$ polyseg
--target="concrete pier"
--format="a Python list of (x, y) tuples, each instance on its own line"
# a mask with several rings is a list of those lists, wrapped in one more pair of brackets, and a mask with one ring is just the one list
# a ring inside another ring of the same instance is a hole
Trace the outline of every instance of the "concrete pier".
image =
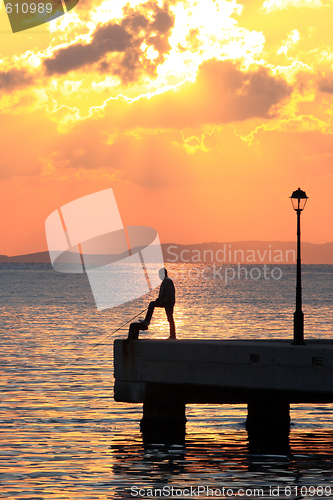
[[(250, 442), (254, 443), (253, 449), (273, 439), (278, 443), (287, 443), (289, 431), (289, 405), (293, 403), (333, 403), (333, 342), (315, 339), (307, 341), (306, 345), (298, 346), (284, 340), (182, 340), (174, 341), (141, 339), (143, 340), (115, 340), (114, 345), (115, 400), (131, 403), (144, 403), (141, 427), (145, 441), (150, 441), (149, 432), (154, 428), (167, 430), (159, 437), (167, 442), (179, 442), (183, 430), (185, 436), (185, 415), (184, 408), (187, 403), (214, 404), (248, 404), (247, 428)], [(178, 428), (174, 435), (166, 429)], [(153, 437), (157, 438), (158, 431)], [(169, 427), (166, 422), (172, 423)]]

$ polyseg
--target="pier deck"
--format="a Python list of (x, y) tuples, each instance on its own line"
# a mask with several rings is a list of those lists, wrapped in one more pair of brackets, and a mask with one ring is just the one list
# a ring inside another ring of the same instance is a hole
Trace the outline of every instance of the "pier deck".
[(114, 346), (115, 400), (127, 402), (145, 402), (146, 393), (150, 385), (172, 386), (172, 390), (183, 397), (184, 403), (246, 403), (258, 391), (273, 392), (282, 396), (290, 403), (324, 403), (333, 402), (333, 341), (313, 339), (303, 346), (293, 345), (285, 340), (184, 340), (172, 341), (140, 339), (136, 341), (116, 340)]

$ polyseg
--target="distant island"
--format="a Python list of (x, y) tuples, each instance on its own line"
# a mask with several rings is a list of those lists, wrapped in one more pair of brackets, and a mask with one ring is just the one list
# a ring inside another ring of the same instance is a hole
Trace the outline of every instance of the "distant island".
[[(237, 242), (216, 242), (186, 245), (182, 245), (174, 243), (165, 243), (161, 244), (165, 263), (188, 263), (195, 264), (206, 263), (235, 264), (239, 263), (250, 264), (294, 264), (296, 256), (296, 242), (262, 241), (241, 241)], [(317, 244), (305, 242), (302, 245), (302, 264), (333, 264), (333, 243)], [(50, 263), (49, 251), (44, 251), (30, 254), (14, 256), (0, 255), (0, 263)], [(98, 256), (99, 261), (102, 256)]]

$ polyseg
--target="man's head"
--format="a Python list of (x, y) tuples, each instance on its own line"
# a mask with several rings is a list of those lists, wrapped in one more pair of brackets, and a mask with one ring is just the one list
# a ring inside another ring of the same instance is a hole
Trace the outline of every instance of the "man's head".
[(165, 268), (161, 268), (159, 271), (159, 276), (162, 281), (167, 275), (167, 270)]

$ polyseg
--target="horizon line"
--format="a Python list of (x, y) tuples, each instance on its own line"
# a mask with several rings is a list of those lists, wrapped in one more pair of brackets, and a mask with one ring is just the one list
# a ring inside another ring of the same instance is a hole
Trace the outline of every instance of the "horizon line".
[[(161, 246), (173, 245), (178, 246), (195, 246), (213, 244), (219, 244), (223, 245), (227, 244), (244, 243), (263, 243), (272, 244), (270, 243), (296, 244), (296, 240), (293, 241), (289, 240), (237, 240), (233, 241), (207, 241), (199, 243), (177, 243), (173, 242), (161, 243)], [(41, 250), (32, 252), (13, 255), (9, 255), (0, 253), (0, 257), (5, 257), (9, 258), (22, 257), (28, 256), (45, 253), (49, 253), (49, 250)], [(316, 243), (305, 241), (301, 243), (303, 244), (316, 245), (320, 246), (333, 244), (333, 242), (320, 243)], [(107, 254), (90, 254), (93, 255), (109, 255)], [(76, 252), (70, 252), (73, 253), (78, 253)]]

